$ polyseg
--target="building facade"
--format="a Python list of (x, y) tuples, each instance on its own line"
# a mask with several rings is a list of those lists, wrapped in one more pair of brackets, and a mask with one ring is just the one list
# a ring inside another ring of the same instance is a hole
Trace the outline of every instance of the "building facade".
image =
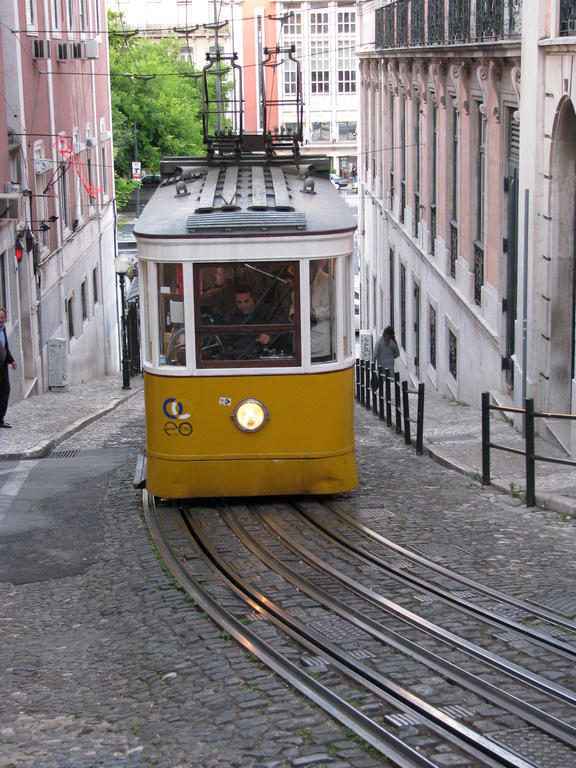
[(57, 1), (16, 0), (1, 5), (2, 49), (0, 80), (4, 89), (6, 107), (0, 119), (0, 182), (5, 215), (0, 226), (0, 298), (8, 310), (8, 332), (19, 369), (11, 375), (13, 400), (54, 387), (77, 383), (118, 370), (118, 337), (115, 270), (115, 232), (112, 133), (109, 89), (105, 0)]
[[(359, 37), (356, 5), (348, 0), (333, 0), (329, 2), (302, 2), (298, 0), (283, 0), (277, 3), (276, 15), (279, 20), (279, 38), (283, 46), (295, 45), (297, 59), (301, 62), (303, 95), (303, 155), (323, 153), (331, 157), (333, 170), (341, 176), (355, 175), (357, 163), (357, 131), (360, 88), (358, 62), (355, 55)], [(284, 69), (279, 98), (292, 96), (295, 88), (294, 67)], [(286, 128), (293, 128), (296, 116), (292, 107), (280, 107), (279, 122)]]
[(394, 325), (404, 363), (414, 380), (424, 381), (449, 397), (479, 404), (481, 391), (513, 392), (515, 379), (518, 236), (519, 110), (522, 13), (521, 2), (469, 0), (400, 0), (393, 2), (367, 2), (359, 6), (361, 35), (360, 56), (362, 133), (360, 170), (361, 186), (360, 219), (363, 304), (362, 326), (376, 338), (385, 325)]

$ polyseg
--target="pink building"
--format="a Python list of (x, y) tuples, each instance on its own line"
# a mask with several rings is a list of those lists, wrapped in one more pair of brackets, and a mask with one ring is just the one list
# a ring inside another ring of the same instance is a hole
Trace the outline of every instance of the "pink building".
[[(4, 90), (6, 110), (0, 115), (0, 185), (4, 198), (12, 203), (11, 216), (2, 219), (0, 254), (1, 301), (8, 307), (11, 346), (20, 365), (12, 378), (13, 399), (102, 375), (118, 369), (117, 317), (114, 263), (115, 239), (112, 134), (109, 88), (105, 0), (74, 0), (45, 3), (38, 0), (18, 0), (0, 7), (2, 55), (0, 62), (0, 87)], [(16, 261), (15, 244), (24, 246), (21, 262)]]
[(412, 377), (455, 399), (479, 405), (481, 392), (488, 389), (505, 401), (521, 386), (514, 372), (519, 340), (517, 334), (519, 231), (518, 218), (520, 125), (519, 121), (522, 3), (518, 0), (405, 0), (398, 2), (371, 0), (359, 5), (362, 133), (359, 172), (361, 183), (360, 231), (363, 308), (362, 327), (375, 339), (385, 325), (394, 325), (404, 364)]

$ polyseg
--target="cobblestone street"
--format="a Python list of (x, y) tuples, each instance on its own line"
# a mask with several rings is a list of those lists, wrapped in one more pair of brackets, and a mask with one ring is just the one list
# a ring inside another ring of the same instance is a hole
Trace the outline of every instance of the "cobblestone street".
[[(45, 768), (116, 766), (188, 768), (195, 766), (370, 766), (387, 764), (355, 742), (321, 710), (313, 707), (250, 657), (195, 608), (164, 571), (153, 550), (141, 516), (141, 493), (132, 488), (133, 467), (144, 440), (143, 398), (140, 393), (59, 445), (57, 453), (70, 452), (70, 472), (79, 460), (102, 462), (102, 448), (122, 460), (118, 468), (101, 469), (99, 482), (71, 481), (66, 499), (56, 494), (45, 501), (50, 506), (63, 505), (78, 518), (78, 542), (86, 535), (91, 545), (79, 561), (69, 540), (59, 547), (46, 520), (45, 529), (58, 570), (39, 581), (0, 582), (1, 626), (1, 676), (0, 729), (2, 766)], [(357, 407), (357, 448), (361, 488), (345, 497), (345, 502), (385, 525), (387, 537), (411, 547), (464, 574), (518, 596), (533, 599), (572, 615), (576, 612), (575, 524), (554, 513), (525, 508), (519, 499), (498, 493), (416, 454), (370, 414)], [(26, 536), (7, 535), (12, 559), (27, 550)]]

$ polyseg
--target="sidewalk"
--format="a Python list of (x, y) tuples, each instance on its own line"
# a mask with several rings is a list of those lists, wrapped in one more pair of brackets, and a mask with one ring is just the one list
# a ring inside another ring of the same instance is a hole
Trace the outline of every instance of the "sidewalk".
[(9, 404), (6, 420), (12, 425), (12, 429), (0, 429), (0, 459), (27, 459), (38, 458), (48, 455), (53, 448), (69, 436), (86, 426), (96, 419), (112, 411), (128, 398), (138, 393), (144, 387), (141, 376), (132, 377), (130, 390), (122, 390), (122, 375), (118, 375), (96, 379), (83, 384), (70, 387), (63, 391), (53, 391)]
[[(6, 417), (13, 428), (0, 430), (0, 459), (27, 459), (45, 456), (67, 437), (101, 416), (110, 412), (127, 399), (141, 391), (143, 384), (141, 376), (132, 377), (130, 390), (123, 390), (121, 375), (98, 379), (72, 387), (63, 392), (51, 392), (11, 404)], [(480, 483), (482, 472), (481, 445), (481, 409), (453, 401), (438, 395), (432, 387), (427, 387), (425, 394), (425, 414), (424, 437), (426, 454), (438, 462), (471, 477)], [(536, 495), (538, 505), (565, 514), (576, 515), (576, 469), (566, 466), (536, 462)], [(494, 487), (520, 498), (525, 490), (525, 462), (524, 457), (500, 451), (491, 450), (491, 480)], [(525, 444), (520, 434), (499, 413), (491, 412), (491, 441), (522, 450)], [(558, 449), (537, 438), (536, 449), (539, 454), (564, 458)]]

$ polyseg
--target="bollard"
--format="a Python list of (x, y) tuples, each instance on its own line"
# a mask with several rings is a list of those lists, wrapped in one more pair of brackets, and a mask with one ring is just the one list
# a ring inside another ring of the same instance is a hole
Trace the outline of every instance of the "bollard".
[(371, 378), (372, 394), (372, 410), (374, 415), (378, 415), (378, 402), (379, 382), (378, 367), (376, 363), (373, 363), (372, 366)]
[(395, 406), (396, 416), (396, 433), (400, 435), (402, 431), (401, 414), (401, 398), (400, 375), (398, 372), (395, 372), (394, 377)]
[(534, 399), (525, 399), (526, 424), (525, 435), (526, 469), (526, 506), (529, 507), (535, 506), (536, 502), (535, 487), (535, 454), (534, 431)]
[(408, 382), (403, 380), (402, 385), (403, 418), (404, 424), (405, 445), (411, 445), (411, 436), (409, 410), (409, 403)]
[(371, 385), (371, 365), (369, 361), (365, 361), (365, 406), (368, 411), (371, 407), (371, 392), (372, 394)]
[(418, 388), (417, 418), (416, 455), (423, 455), (423, 443), (424, 421), (424, 403), (425, 387), (424, 383), (419, 383)]
[(482, 485), (490, 485), (490, 421), (489, 396), (489, 392), (483, 392), (481, 396), (481, 403), (482, 409), (481, 413), (482, 425)]

